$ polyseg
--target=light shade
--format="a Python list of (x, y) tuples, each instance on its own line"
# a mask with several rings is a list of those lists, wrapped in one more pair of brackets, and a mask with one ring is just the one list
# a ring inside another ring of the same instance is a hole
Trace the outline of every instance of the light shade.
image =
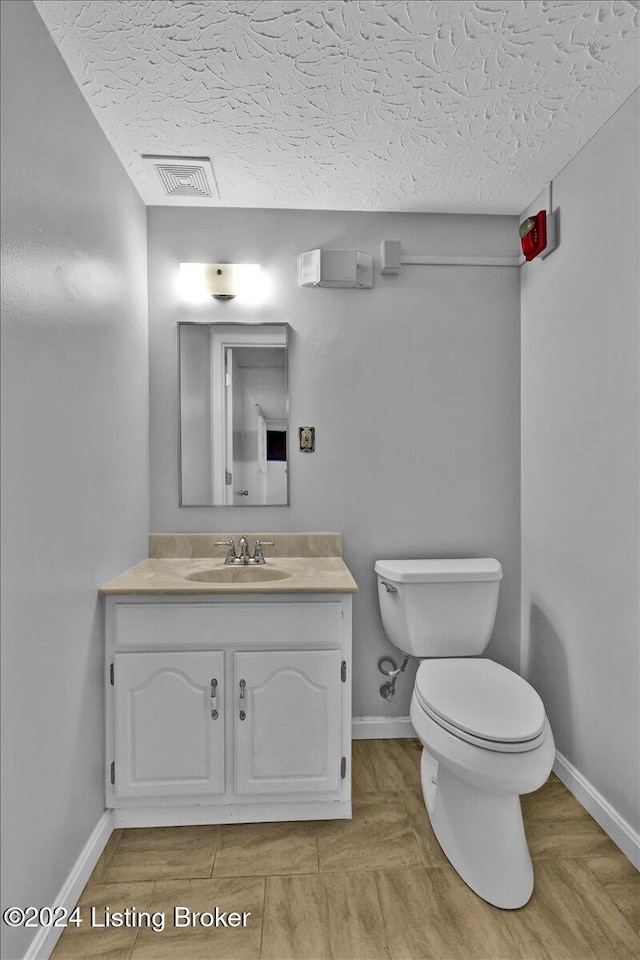
[(221, 301), (226, 301), (237, 298), (243, 303), (259, 303), (264, 299), (265, 291), (260, 265), (254, 264), (212, 263), (181, 263), (178, 284), (181, 295), (190, 302), (195, 303), (209, 302), (211, 297)]
[(240, 265), (228, 264), (207, 264), (204, 269), (204, 280), (207, 291), (214, 299), (227, 300), (235, 298), (239, 282), (238, 269)]

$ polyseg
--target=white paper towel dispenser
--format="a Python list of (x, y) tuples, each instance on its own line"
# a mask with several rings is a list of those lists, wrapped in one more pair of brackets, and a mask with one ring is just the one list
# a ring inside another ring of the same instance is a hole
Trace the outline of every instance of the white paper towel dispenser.
[(299, 258), (300, 286), (311, 286), (345, 288), (371, 288), (373, 284), (373, 257), (369, 254), (360, 251), (350, 250), (315, 249), (301, 254)]

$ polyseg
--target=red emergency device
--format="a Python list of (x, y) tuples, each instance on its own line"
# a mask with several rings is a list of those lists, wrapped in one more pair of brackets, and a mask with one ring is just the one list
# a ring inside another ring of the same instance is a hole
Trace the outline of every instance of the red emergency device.
[(521, 242), (522, 252), (526, 261), (531, 261), (541, 253), (547, 247), (546, 210), (542, 210), (533, 216), (528, 218), (520, 224), (519, 230)]

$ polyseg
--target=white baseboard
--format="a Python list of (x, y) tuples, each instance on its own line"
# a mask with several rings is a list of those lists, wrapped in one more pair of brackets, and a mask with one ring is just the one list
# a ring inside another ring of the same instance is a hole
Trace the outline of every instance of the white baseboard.
[[(74, 908), (113, 831), (113, 811), (105, 811), (91, 834), (51, 907), (63, 907), (70, 911)], [(23, 960), (48, 960), (64, 928), (41, 927), (31, 943)]]
[(353, 717), (352, 722), (352, 739), (412, 738), (416, 736), (409, 717), (385, 717), (372, 716), (368, 717)]
[(622, 818), (612, 806), (586, 778), (561, 754), (557, 752), (553, 770), (563, 783), (633, 864), (640, 870), (640, 836), (627, 821)]

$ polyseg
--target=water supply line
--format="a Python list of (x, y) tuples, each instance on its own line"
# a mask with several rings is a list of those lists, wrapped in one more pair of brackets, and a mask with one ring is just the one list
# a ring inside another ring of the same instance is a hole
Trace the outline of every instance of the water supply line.
[[(405, 655), (402, 663), (399, 668), (394, 659), (388, 656), (380, 657), (378, 661), (378, 669), (385, 677), (389, 678), (386, 682), (382, 684), (379, 690), (381, 697), (390, 702), (394, 696), (396, 683), (399, 674), (405, 671), (410, 658), (409, 655)], [(386, 665), (390, 665), (392, 669), (388, 669)]]

